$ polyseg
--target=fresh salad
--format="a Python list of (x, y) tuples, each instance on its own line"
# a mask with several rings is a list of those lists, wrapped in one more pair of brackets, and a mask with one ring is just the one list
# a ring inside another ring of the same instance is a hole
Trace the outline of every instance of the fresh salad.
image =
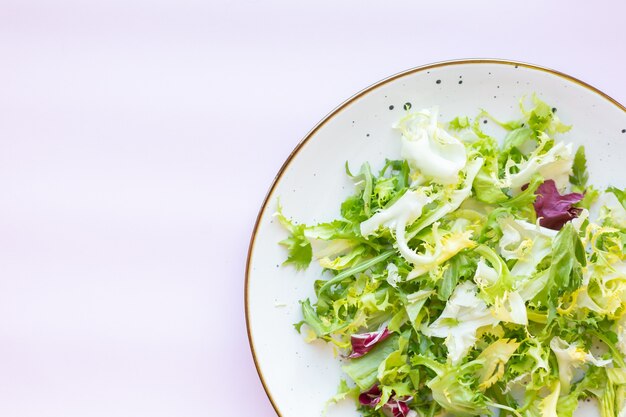
[[(288, 253), (285, 263), (304, 270), (314, 260), (324, 268), (324, 275), (314, 283), (315, 298), (301, 301), (302, 321), (294, 326), (309, 341), (320, 339), (334, 345), (343, 358), (346, 380), (340, 380), (337, 394), (330, 403), (352, 396), (362, 416), (413, 417), (498, 415), (533, 417), (570, 417), (583, 400), (596, 401), (602, 417), (626, 416), (626, 208), (626, 191), (611, 187), (603, 191), (588, 184), (585, 149), (556, 138), (571, 129), (560, 121), (552, 107), (535, 97), (520, 103), (520, 119), (503, 122), (483, 110), (474, 118), (458, 117), (448, 122), (439, 121), (437, 108), (409, 111), (395, 125), (401, 145), (401, 160), (386, 160), (378, 172), (365, 162), (357, 172), (346, 166), (346, 173), (354, 182), (357, 191), (340, 204), (340, 218), (328, 223), (306, 225), (290, 220), (279, 206), (277, 217), (290, 234), (282, 243)], [(492, 137), (480, 129), (486, 119), (500, 126), (503, 138)]]

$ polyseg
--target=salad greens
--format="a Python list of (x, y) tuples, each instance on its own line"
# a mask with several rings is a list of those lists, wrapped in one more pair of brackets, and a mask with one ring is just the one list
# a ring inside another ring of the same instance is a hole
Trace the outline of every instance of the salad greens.
[[(626, 191), (611, 187), (602, 193), (590, 185), (584, 148), (554, 138), (569, 130), (546, 103), (533, 96), (531, 107), (520, 104), (521, 118), (503, 123), (483, 110), (474, 118), (458, 117), (447, 123), (439, 122), (436, 108), (407, 113), (396, 125), (402, 147), (400, 160), (387, 160), (377, 173), (366, 163), (355, 174), (345, 167), (357, 190), (340, 205), (341, 217), (331, 222), (309, 226), (294, 224), (279, 207), (276, 215), (290, 235), (280, 243), (288, 250), (286, 263), (303, 270), (315, 259), (325, 270), (325, 277), (314, 282), (315, 300), (301, 300), (303, 320), (294, 326), (310, 341), (320, 339), (334, 345), (344, 356), (343, 370), (350, 380), (342, 381), (333, 402), (351, 395), (363, 416), (428, 417), (447, 414), (461, 417), (482, 415), (571, 417), (582, 399), (596, 398), (602, 417), (626, 415), (626, 257)], [(500, 141), (484, 132), (478, 122), (489, 119), (501, 126), (504, 136)]]

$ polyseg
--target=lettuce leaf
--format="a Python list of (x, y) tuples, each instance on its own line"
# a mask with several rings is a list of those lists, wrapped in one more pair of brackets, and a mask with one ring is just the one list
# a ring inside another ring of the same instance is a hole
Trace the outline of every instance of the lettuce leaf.
[(559, 301), (559, 297), (566, 292), (571, 292), (577, 289), (581, 286), (583, 278), (583, 267), (586, 266), (586, 260), (585, 249), (577, 232), (571, 223), (567, 223), (559, 232), (554, 239), (552, 245), (552, 257), (547, 281), (543, 291), (544, 295), (543, 299), (549, 310), (549, 318), (552, 319), (556, 313), (556, 308)]
[(534, 203), (534, 208), (542, 226), (555, 230), (560, 230), (565, 223), (581, 215), (582, 209), (572, 206), (582, 200), (584, 196), (579, 193), (573, 193), (561, 195), (558, 191), (553, 180), (547, 180), (536, 189), (537, 198)]
[(287, 248), (288, 254), (286, 261), (282, 264), (287, 265), (291, 264), (298, 270), (302, 270), (307, 268), (312, 260), (313, 254), (311, 244), (305, 235), (306, 225), (302, 224), (298, 225), (294, 223), (283, 215), (280, 204), (275, 215), (283, 226), (289, 233), (289, 237), (279, 242), (279, 244)]
[(351, 359), (360, 357), (366, 354), (371, 350), (379, 343), (393, 334), (385, 327), (384, 329), (374, 332), (355, 334), (351, 335), (352, 353), (347, 357)]
[(342, 367), (342, 370), (357, 384), (361, 390), (365, 391), (374, 385), (377, 381), (378, 373), (378, 369), (380, 365), (393, 351), (397, 350), (399, 337), (395, 336), (385, 340), (377, 345), (366, 355), (359, 358), (353, 359), (347, 364)]
[(473, 361), (459, 366), (451, 365), (450, 363), (442, 364), (430, 358), (420, 355), (416, 355), (412, 360), (413, 365), (421, 365), (431, 369), (437, 375), (426, 384), (431, 390), (433, 399), (447, 411), (455, 416), (464, 417), (472, 417), (483, 414), (488, 414), (487, 399), (478, 388), (478, 384), (477, 371), (483, 366), (482, 361)]
[(453, 184), (458, 182), (459, 173), (464, 167), (467, 161), (467, 155), (465, 147), (459, 140), (438, 126), (438, 108), (409, 113), (394, 126), (399, 130), (402, 136), (402, 147), (401, 156), (408, 161), (411, 168), (440, 184)]
[(579, 193), (583, 193), (586, 189), (589, 176), (587, 169), (587, 163), (584, 146), (579, 146), (574, 157), (572, 168), (572, 174), (569, 179), (572, 186), (572, 191)]
[(492, 315), (484, 302), (476, 296), (477, 288), (473, 283), (467, 281), (458, 285), (448, 301), (444, 310), (436, 320), (423, 330), (424, 334), (433, 337), (445, 338), (444, 342), (448, 350), (448, 358), (454, 364), (459, 363), (472, 347), (477, 339), (476, 334), (478, 329), (484, 326), (494, 325), (498, 322)]

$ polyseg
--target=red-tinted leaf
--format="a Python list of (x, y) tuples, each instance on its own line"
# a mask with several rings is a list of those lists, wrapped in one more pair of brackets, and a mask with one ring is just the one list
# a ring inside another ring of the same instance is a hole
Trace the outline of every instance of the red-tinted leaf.
[(560, 195), (553, 180), (547, 180), (539, 186), (535, 193), (537, 197), (533, 205), (541, 226), (555, 230), (559, 230), (563, 227), (565, 223), (579, 216), (583, 210), (572, 205), (582, 200), (585, 195), (578, 193), (573, 193)]
[[(412, 417), (416, 414), (410, 410), (407, 403), (411, 401), (412, 397), (409, 396), (405, 397), (396, 398), (394, 393), (382, 407), (383, 413), (388, 417)], [(377, 406), (381, 400), (382, 392), (379, 385), (374, 385), (368, 390), (359, 395), (359, 401), (362, 405), (373, 408)]]
[(374, 407), (380, 402), (382, 393), (378, 385), (373, 385), (369, 390), (364, 392), (359, 395), (359, 401), (362, 405), (370, 407)]
[(400, 399), (395, 399), (392, 397), (382, 408), (385, 415), (389, 417), (409, 417), (415, 413), (412, 413), (407, 404), (408, 402), (412, 400), (412, 397), (403, 397)]
[(352, 359), (360, 357), (364, 355), (370, 351), (377, 343), (384, 340), (392, 334), (387, 328), (382, 329), (381, 331), (366, 333), (351, 335), (352, 353), (347, 357)]

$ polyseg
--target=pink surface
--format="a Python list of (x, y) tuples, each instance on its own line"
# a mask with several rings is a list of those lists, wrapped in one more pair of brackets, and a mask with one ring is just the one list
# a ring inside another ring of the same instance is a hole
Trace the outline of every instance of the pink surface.
[(8, 0), (0, 3), (0, 358), (0, 416), (90, 416), (275, 416), (258, 380), (248, 348), (243, 311), (243, 279), (248, 240), (259, 205), (283, 160), (303, 135), (327, 112), (356, 91), (390, 74), (417, 65), (445, 59), (468, 57), (496, 57), (517, 59), (560, 69), (591, 83), (625, 103), (626, 87), (623, 77), (626, 6), (604, 0), (593, 7), (579, 0), (513, 2), (465, 1), (399, 2), (390, 7), (374, 1), (314, 2), (262, 2), (118, 0), (97, 2)]

